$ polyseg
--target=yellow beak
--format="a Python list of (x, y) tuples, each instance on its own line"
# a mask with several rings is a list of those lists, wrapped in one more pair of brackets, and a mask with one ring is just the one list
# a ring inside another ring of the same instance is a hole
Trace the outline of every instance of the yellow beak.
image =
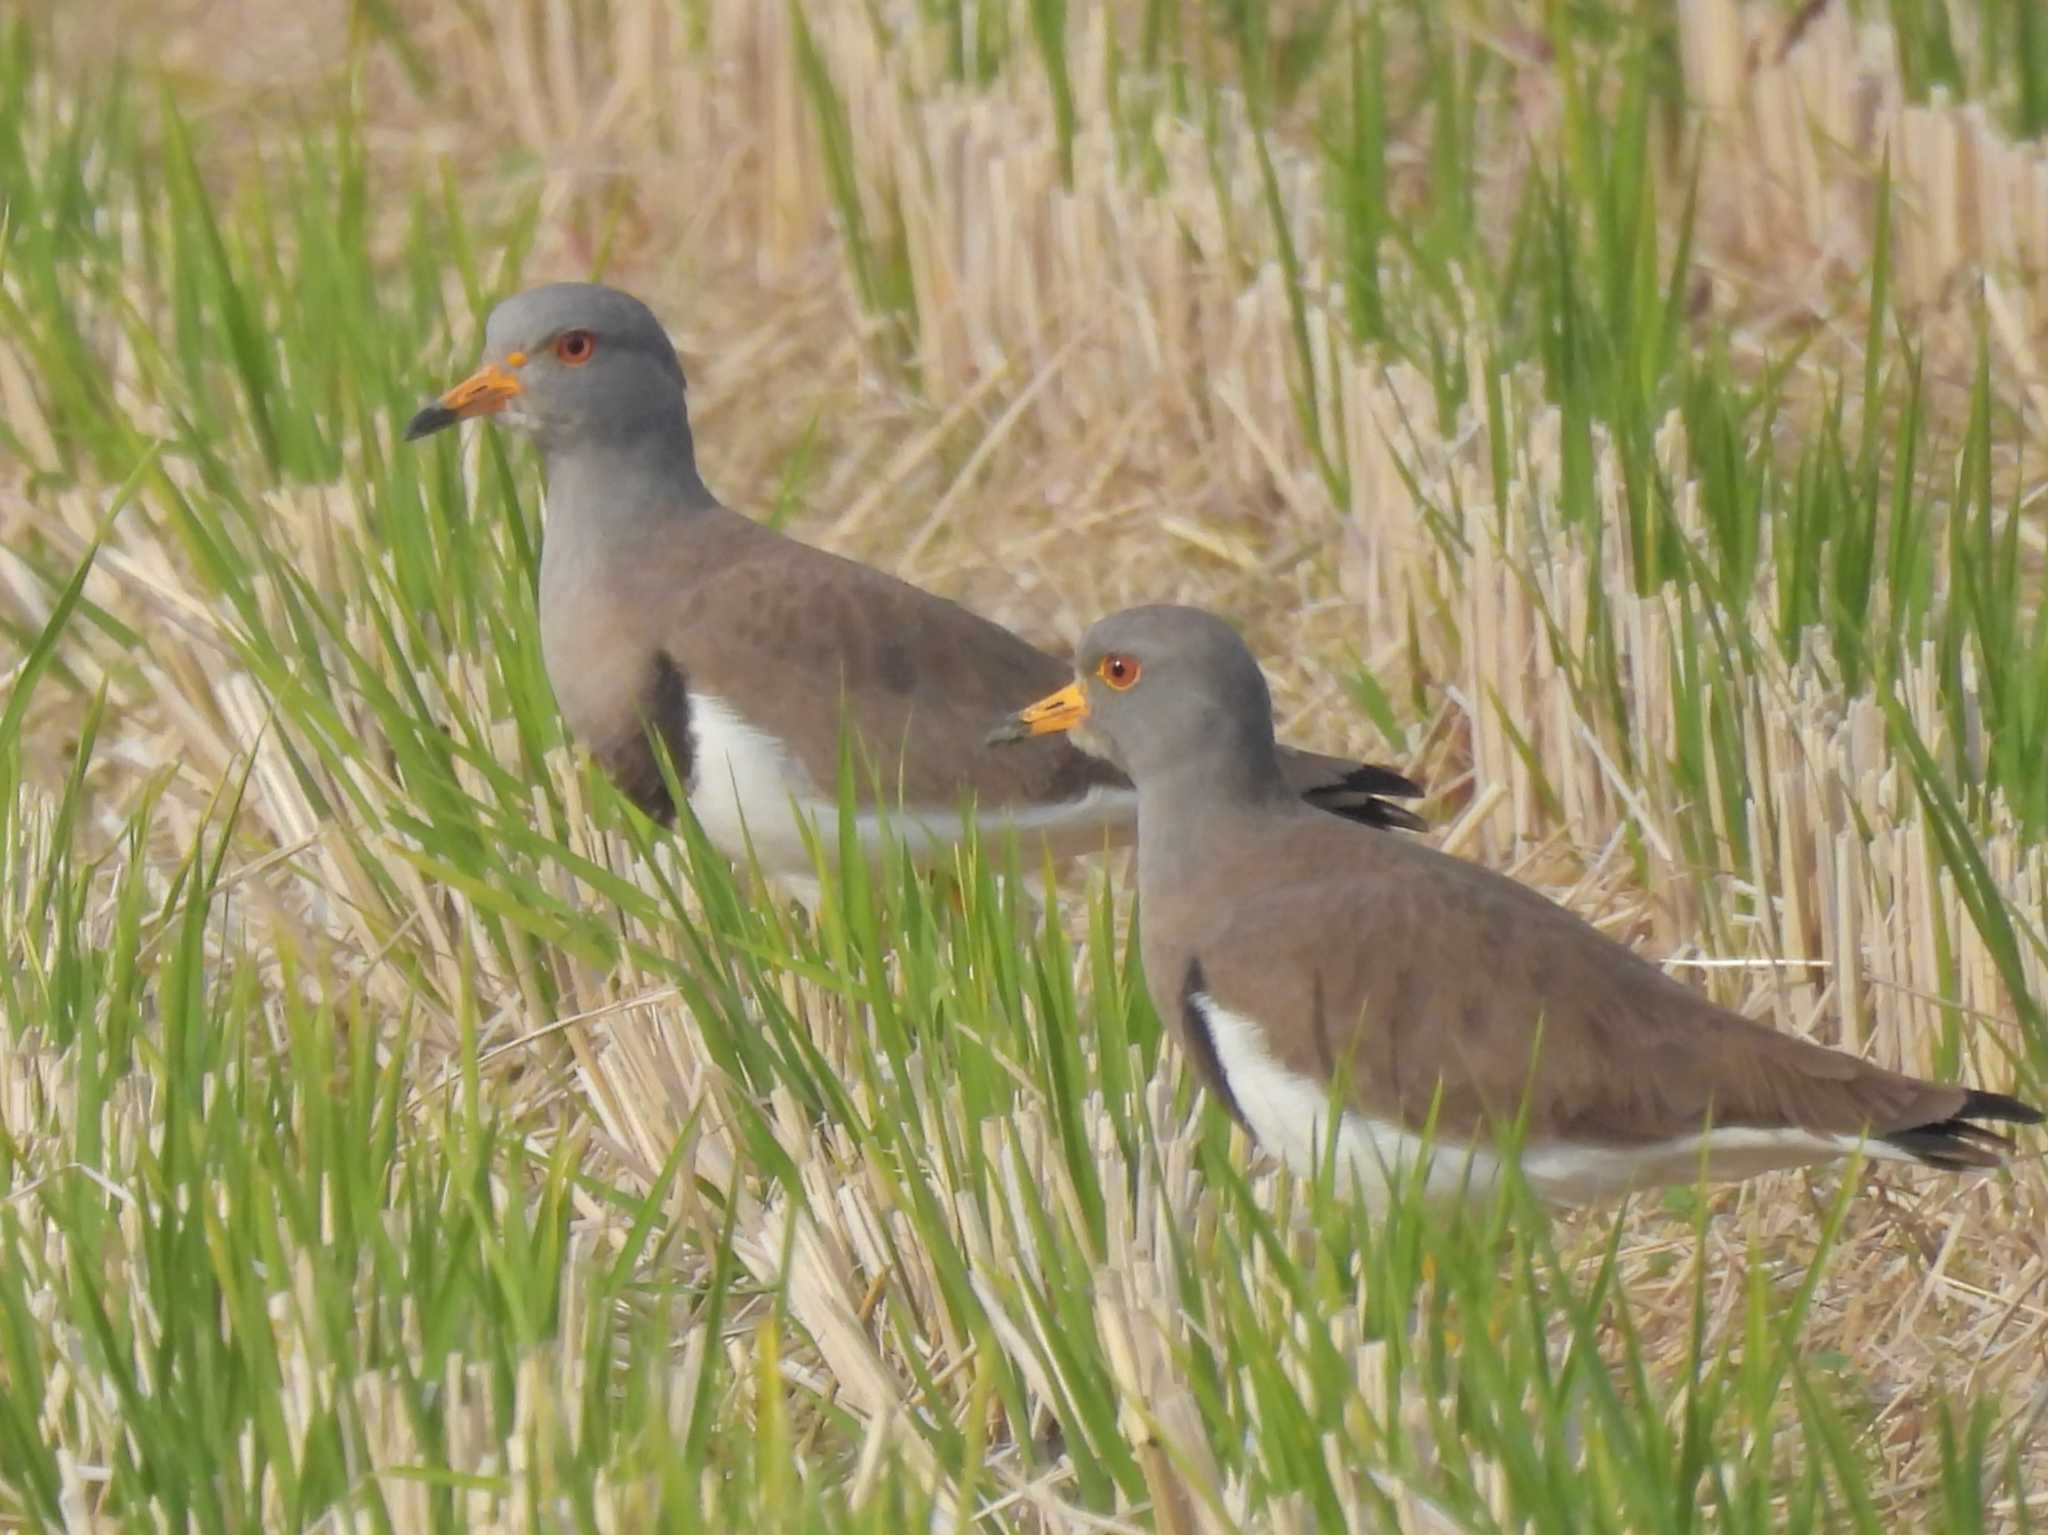
[(988, 735), (989, 744), (999, 744), (1047, 734), (1070, 731), (1088, 718), (1089, 708), (1085, 692), (1080, 682), (1076, 682), (1030, 705), (1002, 722)]
[(524, 390), (511, 370), (525, 361), (522, 355), (515, 354), (507, 363), (491, 362), (441, 395), (437, 402), (420, 410), (408, 424), (405, 434), (406, 440), (415, 440), (470, 417), (498, 412)]

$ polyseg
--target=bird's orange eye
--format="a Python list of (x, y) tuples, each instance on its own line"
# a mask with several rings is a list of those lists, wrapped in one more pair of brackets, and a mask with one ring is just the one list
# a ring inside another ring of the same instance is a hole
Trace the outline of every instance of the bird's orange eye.
[(1104, 654), (1096, 668), (1098, 675), (1113, 689), (1120, 691), (1128, 689), (1138, 681), (1141, 671), (1140, 663), (1133, 657), (1116, 653)]
[(586, 364), (593, 356), (596, 348), (594, 336), (587, 330), (576, 329), (563, 332), (554, 342), (553, 349), (556, 356), (563, 364), (574, 367)]

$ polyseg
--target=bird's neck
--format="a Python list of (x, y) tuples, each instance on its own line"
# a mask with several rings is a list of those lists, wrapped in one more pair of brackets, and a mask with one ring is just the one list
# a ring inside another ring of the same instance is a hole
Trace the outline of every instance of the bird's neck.
[(718, 505), (700, 477), (687, 424), (679, 424), (674, 432), (636, 434), (615, 439), (585, 438), (562, 448), (543, 442), (550, 508), (574, 508), (577, 521), (629, 523), (686, 514)]
[(1217, 853), (1219, 839), (1227, 837), (1243, 811), (1292, 813), (1306, 807), (1283, 777), (1276, 749), (1269, 738), (1232, 753), (1194, 753), (1181, 760), (1144, 774), (1138, 781), (1139, 878), (1142, 889), (1154, 892), (1143, 897), (1152, 906), (1184, 887)]
[[(685, 435), (679, 443), (616, 443), (580, 443), (572, 450), (546, 452), (547, 513), (540, 560), (540, 595), (544, 634), (549, 640), (551, 673), (561, 631), (583, 614), (604, 613), (612, 623), (622, 593), (639, 589), (656, 566), (666, 580), (677, 581), (702, 569), (676, 557), (680, 550), (700, 557), (706, 548), (706, 521), (746, 522), (720, 505), (701, 482)], [(676, 538), (686, 527), (692, 536)]]

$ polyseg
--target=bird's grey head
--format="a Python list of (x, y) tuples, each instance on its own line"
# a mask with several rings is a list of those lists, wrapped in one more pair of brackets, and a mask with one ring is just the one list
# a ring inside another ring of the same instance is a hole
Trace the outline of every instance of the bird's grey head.
[(471, 416), (494, 414), (504, 423), (534, 435), (548, 455), (585, 447), (608, 453), (626, 445), (689, 453), (684, 377), (677, 355), (658, 319), (643, 303), (627, 294), (599, 284), (563, 282), (530, 289), (500, 303), (487, 320), (482, 367), (416, 414), (405, 431), (409, 440), (433, 433)]
[(998, 740), (1065, 730), (1075, 731), (1081, 745), (1117, 762), (1139, 787), (1190, 774), (1259, 793), (1280, 779), (1268, 688), (1258, 664), (1236, 631), (1221, 619), (1193, 607), (1158, 605), (1125, 610), (1100, 620), (1086, 632), (1076, 652), (1076, 683), (1020, 712), (995, 733)]

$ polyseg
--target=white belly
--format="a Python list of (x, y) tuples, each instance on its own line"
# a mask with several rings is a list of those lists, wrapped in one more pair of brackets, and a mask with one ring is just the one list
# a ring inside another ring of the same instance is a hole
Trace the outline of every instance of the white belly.
[[(828, 865), (838, 861), (839, 825), (836, 792), (822, 790), (777, 739), (755, 728), (717, 696), (693, 690), (689, 696), (693, 757), (689, 804), (711, 842), (729, 857), (744, 863), (749, 846), (763, 873), (801, 883), (817, 872), (805, 831), (810, 828)], [(1044, 834), (1060, 854), (1101, 846), (1106, 831), (1134, 824), (1134, 791), (1095, 789), (1078, 799), (1057, 804), (981, 815), (982, 836), (993, 849), (1005, 831)], [(893, 809), (887, 817), (888, 835), (922, 862), (948, 855), (964, 833), (958, 804)], [(856, 830), (864, 856), (878, 858), (884, 841), (883, 819), (868, 805), (857, 814)], [(1026, 855), (1023, 867), (1033, 869), (1034, 857)]]
[[(1248, 1128), (1260, 1143), (1298, 1172), (1308, 1175), (1333, 1152), (1339, 1190), (1347, 1193), (1354, 1178), (1359, 1195), (1374, 1214), (1383, 1211), (1425, 1153), (1423, 1140), (1399, 1126), (1334, 1104), (1329, 1087), (1282, 1065), (1270, 1052), (1263, 1028), (1250, 1018), (1223, 1007), (1201, 992), (1190, 998), (1207, 1027), (1218, 1064)], [(1499, 1161), (1488, 1149), (1456, 1147), (1439, 1137), (1420, 1176), (1426, 1200), (1485, 1198), (1499, 1175)], [(1335, 1106), (1339, 1115), (1334, 1137), (1330, 1134), (1330, 1113)]]
[[(735, 861), (744, 861), (750, 846), (763, 872), (773, 875), (810, 876), (815, 869), (804, 838), (801, 814), (815, 816), (823, 803), (816, 788), (779, 741), (749, 725), (719, 698), (693, 690), (689, 693), (689, 715), (693, 752), (689, 805), (712, 843)], [(830, 818), (814, 823), (829, 828)]]
[[(1503, 1163), (1492, 1147), (1460, 1144), (1438, 1136), (1432, 1145), (1400, 1125), (1342, 1107), (1334, 1138), (1328, 1132), (1332, 1100), (1328, 1086), (1289, 1069), (1272, 1056), (1261, 1025), (1198, 992), (1192, 999), (1207, 1026), (1219, 1065), (1249, 1128), (1261, 1144), (1299, 1172), (1309, 1174), (1333, 1151), (1339, 1187), (1355, 1183), (1369, 1210), (1380, 1213), (1411, 1176), (1421, 1183), (1425, 1201), (1484, 1201), (1497, 1187)], [(1703, 1171), (1712, 1180), (1739, 1179), (1763, 1172), (1829, 1160), (1861, 1151), (1873, 1159), (1913, 1162), (1918, 1159), (1880, 1141), (1793, 1129), (1730, 1127), (1627, 1148), (1560, 1141), (1527, 1144), (1520, 1155), (1524, 1179), (1538, 1197), (1558, 1203), (1591, 1203), (1638, 1189), (1697, 1182)]]

